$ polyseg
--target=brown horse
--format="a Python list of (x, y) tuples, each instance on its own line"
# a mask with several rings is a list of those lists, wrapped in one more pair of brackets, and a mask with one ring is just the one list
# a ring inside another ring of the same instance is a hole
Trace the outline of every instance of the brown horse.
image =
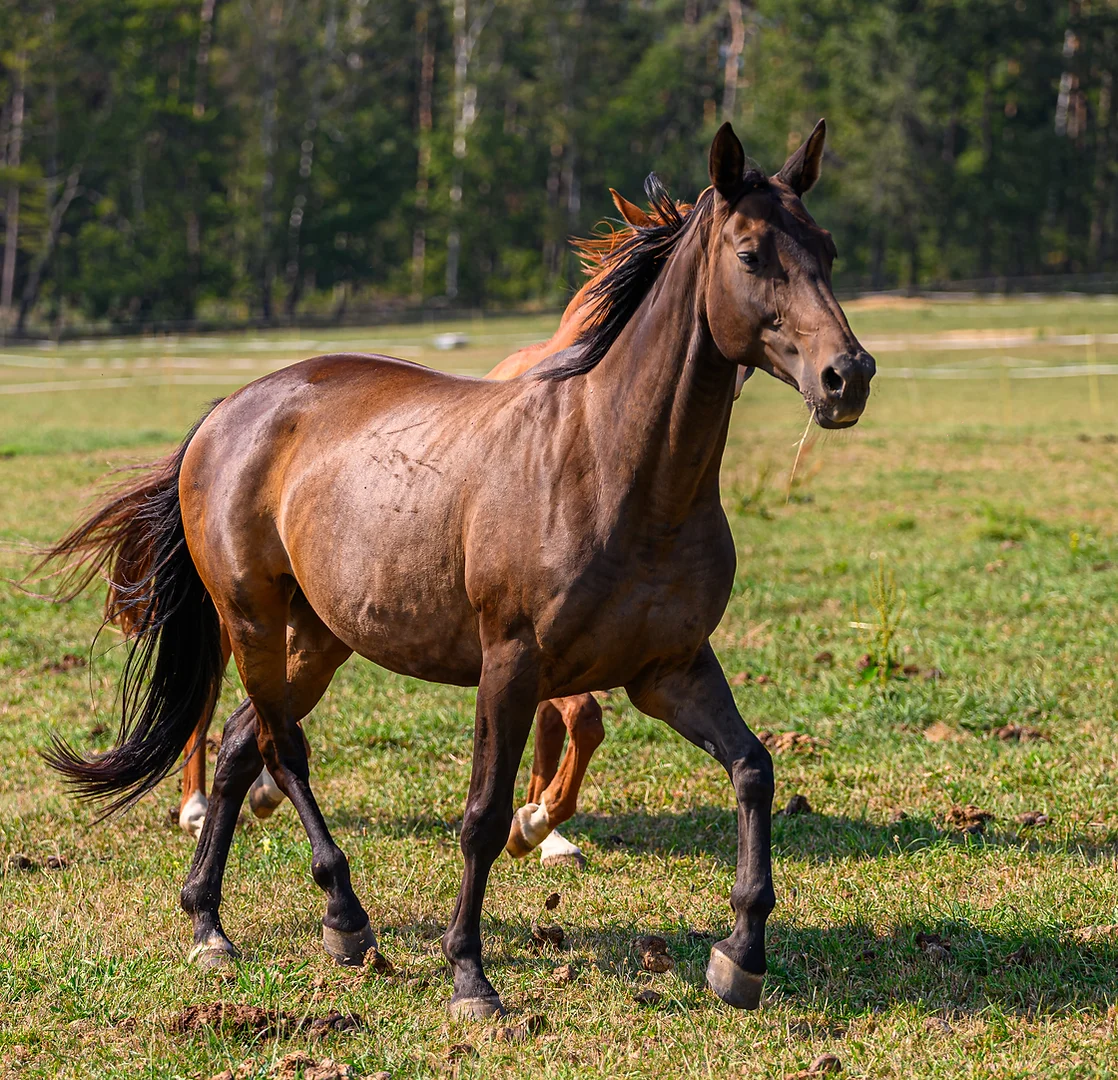
[[(605, 735), (601, 708), (591, 694), (586, 694), (541, 703), (537, 712), (534, 753), (526, 803), (514, 817), (507, 849), (516, 858), (538, 849), (544, 866), (561, 864), (586, 865), (582, 851), (557, 832), (557, 827), (573, 815), (588, 762)], [(610, 188), (613, 203), (629, 228), (611, 229), (599, 236), (573, 241), (590, 277), (569, 303), (551, 340), (518, 349), (489, 372), (487, 379), (511, 379), (523, 373), (548, 356), (574, 344), (591, 319), (593, 306), (587, 295), (609, 254), (639, 229), (665, 224), (665, 209), (651, 201), (647, 212)], [(178, 820), (181, 830), (198, 838), (208, 807), (206, 792), (206, 743), (215, 701), (200, 719), (185, 749)], [(152, 483), (151, 476), (137, 485), (127, 483), (106, 507), (57, 546), (72, 556), (95, 555), (101, 548), (105, 528), (129, 519), (137, 504), (150, 497)], [(133, 606), (118, 604), (121, 591), (144, 578), (143, 551), (118, 551), (109, 575), (106, 615), (128, 636), (139, 614)], [(284, 795), (265, 768), (251, 786), (247, 800), (256, 817), (268, 818), (283, 801)], [(228, 663), (231, 648), (223, 627), (221, 646), (224, 665)], [(750, 369), (739, 368), (735, 397), (739, 394)], [(681, 215), (690, 212), (692, 205), (676, 202)], [(566, 736), (570, 739), (565, 756), (562, 747)]]
[(313, 794), (300, 724), (351, 652), (415, 678), (478, 687), (472, 774), (461, 834), (465, 873), (442, 948), (453, 970), (453, 1013), (487, 1017), (502, 1007), (481, 966), (480, 916), (489, 871), (510, 835), (515, 774), (540, 701), (622, 685), (637, 708), (668, 723), (725, 765), (738, 801), (738, 871), (731, 897), (735, 929), (713, 948), (706, 980), (734, 1007), (757, 1007), (765, 968), (764, 926), (774, 903), (770, 861), (772, 758), (742, 720), (709, 642), (731, 592), (735, 550), (720, 500), (719, 475), (738, 364), (759, 367), (797, 388), (821, 427), (850, 427), (862, 414), (874, 369), (830, 291), (833, 245), (799, 201), (818, 175), (823, 124), (772, 179), (746, 169), (743, 149), (727, 123), (716, 135), (710, 154), (711, 185), (686, 219), (679, 215), (622, 243), (594, 288), (595, 320), (578, 342), (519, 378), (498, 383), (452, 376), (384, 357), (344, 354), (310, 359), (249, 384), (215, 407), (163, 465), (160, 485), (129, 526), (148, 538), (150, 574), (131, 594), (140, 616), (126, 670), (121, 738), (110, 752), (89, 761), (59, 742), (50, 760), (85, 795), (125, 808), (166, 776), (221, 682), (221, 627), (225, 625), (248, 696), (226, 723), (208, 813), (181, 900), (194, 925), (194, 956), (201, 964), (222, 963), (236, 953), (220, 923), (221, 884), (239, 807), (263, 764), (300, 815), (312, 846), (312, 876), (327, 895), (323, 945), (341, 963), (360, 963), (376, 939)]

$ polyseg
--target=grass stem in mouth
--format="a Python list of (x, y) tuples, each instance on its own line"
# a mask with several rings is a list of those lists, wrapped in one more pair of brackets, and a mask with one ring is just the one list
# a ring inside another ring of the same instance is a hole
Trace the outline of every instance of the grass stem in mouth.
[(786, 494), (786, 506), (790, 501), (795, 477), (807, 437), (816, 416), (816, 409), (813, 407), (802, 435), (799, 441), (795, 457), (789, 478)]

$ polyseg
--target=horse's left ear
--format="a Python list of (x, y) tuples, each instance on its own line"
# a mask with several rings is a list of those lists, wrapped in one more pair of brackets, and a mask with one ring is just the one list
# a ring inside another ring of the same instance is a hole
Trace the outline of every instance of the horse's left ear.
[(777, 178), (783, 181), (800, 197), (814, 186), (820, 175), (826, 132), (825, 119), (820, 119), (809, 137), (787, 160), (777, 174)]
[(622, 217), (627, 223), (635, 227), (648, 228), (655, 224), (649, 214), (625, 198), (614, 189), (610, 188), (610, 193), (615, 206)]
[(724, 198), (730, 199), (739, 191), (744, 174), (745, 164), (745, 154), (742, 146), (729, 122), (725, 122), (719, 129), (711, 146), (709, 162), (709, 174), (711, 183)]

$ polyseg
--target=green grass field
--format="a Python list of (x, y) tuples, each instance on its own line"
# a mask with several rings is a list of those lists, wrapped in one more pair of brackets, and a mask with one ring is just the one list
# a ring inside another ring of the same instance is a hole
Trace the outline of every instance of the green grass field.
[[(812, 438), (788, 498), (788, 473), (807, 416), (795, 393), (761, 374), (748, 383), (735, 415), (722, 486), (740, 557), (734, 595), (714, 642), (752, 727), (811, 736), (776, 757), (777, 806), (803, 793), (814, 812), (774, 819), (775, 908), (765, 1004), (758, 1014), (735, 1014), (703, 989), (708, 946), (727, 931), (734, 851), (733, 792), (717, 765), (615, 693), (605, 699), (607, 732), (568, 832), (591, 860), (583, 873), (500, 859), (493, 872), (484, 924), (488, 971), (511, 1013), (500, 1025), (452, 1024), (445, 1011), (451, 988), (437, 942), (457, 891), (461, 861), (456, 840), (468, 778), (473, 692), (418, 683), (351, 660), (307, 723), (314, 783), (395, 977), (333, 968), (318, 944), (323, 901), (309, 874), (309, 846), (290, 806), (238, 830), (226, 879), (224, 925), (245, 956), (232, 976), (202, 976), (184, 963), (191, 936), (177, 896), (194, 844), (168, 823), (174, 780), (121, 820), (92, 826), (92, 811), (70, 800), (36, 754), (55, 730), (89, 751), (109, 745), (122, 649), (110, 632), (85, 666), (101, 596), (58, 607), (5, 587), (0, 593), (0, 858), (23, 852), (35, 866), (0, 875), (0, 1075), (25, 1077), (266, 1075), (292, 1051), (351, 1065), (355, 1076), (782, 1077), (831, 1052), (851, 1078), (1118, 1076), (1118, 753), (1115, 584), (1118, 579), (1118, 299), (1064, 298), (1040, 302), (851, 304), (851, 322), (877, 356), (880, 372), (864, 421), (851, 432)], [(518, 345), (547, 336), (554, 320), (528, 318), (321, 334), (102, 341), (0, 352), (0, 573), (14, 578), (30, 564), (29, 543), (53, 539), (74, 519), (106, 469), (164, 453), (209, 400), (269, 369), (318, 352), (359, 347), (479, 374)], [(209, 1001), (255, 1006), (308, 1018), (356, 1012), (363, 1026), (318, 1037), (294, 1024), (277, 1033), (231, 1024), (180, 1031), (183, 1010)], [(862, 672), (859, 658), (876, 647), (873, 585), (883, 570), (898, 585), (896, 657), (911, 673), (880, 683)], [(630, 942), (646, 932), (664, 936), (677, 963), (669, 974), (643, 976)], [(533, 949), (529, 929), (554, 891), (567, 945), (561, 952)], [(994, 815), (980, 834), (958, 830), (949, 811), (970, 804)], [(470, 336), (468, 348), (437, 353), (432, 335), (456, 328)], [(1037, 738), (999, 738), (1006, 724), (1036, 730)], [(1027, 811), (1049, 816), (1043, 828), (1018, 824)], [(240, 697), (231, 679), (221, 706), (226, 714)], [(662, 996), (653, 1006), (633, 999), (650, 986)], [(572, 983), (553, 978), (560, 964), (573, 965)]]

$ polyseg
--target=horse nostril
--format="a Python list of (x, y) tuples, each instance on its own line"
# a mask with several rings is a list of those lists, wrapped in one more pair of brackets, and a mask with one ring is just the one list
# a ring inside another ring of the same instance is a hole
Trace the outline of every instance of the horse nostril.
[(844, 379), (833, 366), (828, 366), (824, 371), (822, 375), (822, 381), (824, 386), (829, 393), (837, 395), (843, 391), (845, 383)]

